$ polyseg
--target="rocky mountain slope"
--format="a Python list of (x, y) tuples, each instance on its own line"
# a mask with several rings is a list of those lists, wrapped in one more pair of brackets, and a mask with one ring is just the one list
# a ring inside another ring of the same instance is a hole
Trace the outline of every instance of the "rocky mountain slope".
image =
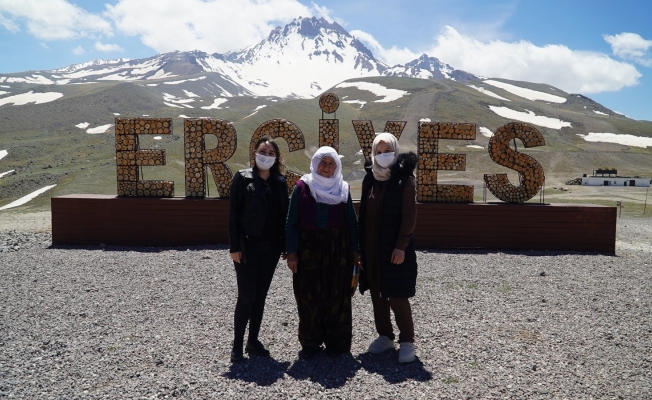
[[(440, 151), (467, 153), (467, 171), (440, 173), (442, 182), (470, 182), (481, 189), (483, 173), (506, 172), (489, 159), (486, 148), (492, 131), (513, 120), (531, 123), (543, 133), (547, 146), (528, 150), (543, 164), (548, 183), (563, 182), (602, 166), (613, 166), (628, 175), (652, 175), (651, 151), (644, 140), (652, 138), (652, 122), (631, 120), (612, 111), (581, 94), (570, 94), (546, 84), (481, 78), (425, 55), (407, 64), (389, 67), (376, 59), (371, 52), (339, 25), (322, 20), (303, 18), (273, 30), (266, 39), (249, 48), (226, 54), (208, 54), (200, 52), (174, 52), (139, 60), (98, 60), (50, 71), (34, 71), (0, 76), (0, 150), (8, 153), (0, 162), (0, 207), (44, 185), (58, 184), (48, 195), (72, 193), (115, 193), (115, 168), (112, 125), (115, 117), (172, 117), (174, 135), (156, 140), (150, 137), (141, 138), (141, 147), (165, 149), (169, 164), (158, 168), (145, 168), (145, 179), (175, 179), (179, 196), (183, 191), (183, 119), (190, 117), (220, 118), (233, 122), (238, 134), (238, 148), (229, 164), (233, 171), (246, 166), (249, 139), (259, 125), (272, 118), (286, 118), (299, 126), (306, 138), (306, 150), (286, 155), (290, 169), (306, 173), (309, 157), (318, 144), (318, 119), (322, 118), (317, 96), (329, 90), (340, 96), (341, 104), (335, 116), (340, 120), (340, 140), (345, 171), (355, 190), (361, 167), (357, 140), (350, 120), (370, 119), (378, 132), (388, 119), (408, 121), (401, 142), (403, 149), (415, 149), (418, 120), (475, 123), (478, 129), (476, 141), (441, 141)], [(633, 136), (629, 144), (587, 140), (597, 135), (611, 134), (617, 140)], [(47, 207), (47, 197), (29, 203)]]

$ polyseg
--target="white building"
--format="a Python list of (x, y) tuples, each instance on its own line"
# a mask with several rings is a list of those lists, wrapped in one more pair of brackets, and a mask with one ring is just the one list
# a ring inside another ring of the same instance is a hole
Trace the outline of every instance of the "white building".
[(646, 187), (650, 187), (650, 179), (644, 178), (618, 177), (608, 176), (582, 176), (582, 186), (625, 186)]

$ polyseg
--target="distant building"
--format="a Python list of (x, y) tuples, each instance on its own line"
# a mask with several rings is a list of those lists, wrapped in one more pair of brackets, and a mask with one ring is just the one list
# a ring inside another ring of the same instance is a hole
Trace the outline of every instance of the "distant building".
[(633, 177), (621, 177), (617, 176), (617, 170), (613, 169), (600, 169), (594, 170), (592, 176), (583, 175), (582, 180), (582, 186), (615, 186), (646, 187), (650, 187), (650, 180), (645, 178)]

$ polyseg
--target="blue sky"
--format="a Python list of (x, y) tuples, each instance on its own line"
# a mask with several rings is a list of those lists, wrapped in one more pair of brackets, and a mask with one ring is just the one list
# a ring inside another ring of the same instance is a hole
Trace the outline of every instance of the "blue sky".
[(391, 65), (407, 62), (425, 53), (453, 66), (483, 76), (546, 83), (571, 93), (582, 93), (607, 107), (635, 119), (652, 120), (652, 3), (648, 0), (545, 0), (441, 0), (403, 1), (369, 0), (331, 0), (327, 2), (299, 0), (110, 0), (101, 1), (57, 0), (0, 0), (0, 73), (53, 69), (95, 59), (142, 58), (173, 50), (199, 50), (222, 53), (253, 45), (265, 37), (275, 26), (284, 24), (299, 16), (318, 16), (337, 22), (368, 46), (379, 59)]

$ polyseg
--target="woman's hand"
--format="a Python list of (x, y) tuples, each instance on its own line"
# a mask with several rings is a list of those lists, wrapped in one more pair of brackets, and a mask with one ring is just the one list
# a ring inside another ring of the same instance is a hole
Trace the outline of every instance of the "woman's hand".
[(237, 263), (241, 263), (242, 256), (242, 252), (238, 252), (240, 251), (236, 252), (230, 253), (232, 260)]
[(401, 264), (404, 262), (405, 256), (405, 252), (401, 250), (395, 248), (392, 253), (391, 258), (391, 263), (396, 264)]
[(298, 263), (298, 256), (296, 252), (291, 253), (287, 254), (287, 259), (286, 259), (288, 267), (292, 272), (294, 275), (297, 271)]
[(361, 257), (360, 253), (356, 252), (353, 252), (353, 255), (354, 263), (360, 270), (364, 269), (362, 264)]

